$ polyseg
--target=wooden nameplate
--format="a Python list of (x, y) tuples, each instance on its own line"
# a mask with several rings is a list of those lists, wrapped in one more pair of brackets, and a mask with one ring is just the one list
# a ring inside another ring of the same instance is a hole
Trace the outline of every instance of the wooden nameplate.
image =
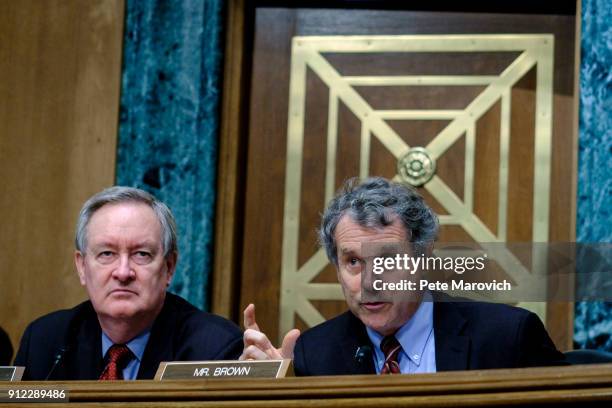
[(180, 380), (238, 378), (282, 378), (286, 376), (291, 364), (291, 359), (283, 359), (281, 360), (247, 360), (243, 361), (233, 360), (185, 362), (162, 362), (159, 367), (155, 376), (155, 380)]
[(24, 372), (25, 367), (11, 366), (0, 366), (0, 381), (20, 381)]

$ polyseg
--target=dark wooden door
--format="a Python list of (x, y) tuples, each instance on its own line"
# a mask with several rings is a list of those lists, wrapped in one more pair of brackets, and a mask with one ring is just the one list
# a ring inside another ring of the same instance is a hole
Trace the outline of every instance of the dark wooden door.
[[(433, 12), (401, 10), (367, 10), (255, 7), (249, 93), (242, 209), (243, 220), (238, 247), (238, 275), (239, 309), (255, 302), (260, 326), (273, 337), (292, 327), (305, 328), (346, 310), (334, 271), (317, 246), (315, 233), (323, 207), (336, 189), (349, 177), (376, 175), (401, 180), (401, 159), (410, 160), (421, 153), (436, 166), (432, 179), (414, 181), (441, 219), (440, 241), (572, 241), (574, 231), (575, 152), (574, 111), (574, 15)], [(531, 305), (546, 321), (559, 347), (566, 348), (571, 337), (569, 305)]]

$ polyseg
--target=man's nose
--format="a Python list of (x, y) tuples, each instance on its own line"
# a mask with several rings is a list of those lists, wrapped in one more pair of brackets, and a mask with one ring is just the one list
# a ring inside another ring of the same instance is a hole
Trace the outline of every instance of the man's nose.
[(361, 275), (361, 285), (363, 289), (371, 289), (374, 279), (376, 275), (373, 274), (373, 264), (370, 258), (364, 262), (360, 275)]
[(113, 273), (113, 277), (123, 282), (133, 279), (134, 272), (130, 263), (129, 255), (125, 254), (119, 257), (119, 265), (114, 269)]

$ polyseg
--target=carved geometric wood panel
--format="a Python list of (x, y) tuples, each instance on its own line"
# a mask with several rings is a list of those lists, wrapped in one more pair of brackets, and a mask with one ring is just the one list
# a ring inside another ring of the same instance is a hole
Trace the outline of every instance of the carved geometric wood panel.
[[(477, 243), (507, 242), (510, 171), (510, 145), (520, 135), (513, 135), (511, 129), (513, 87), (530, 75), (535, 75), (535, 101), (532, 146), (528, 146), (533, 155), (533, 169), (528, 169), (533, 185), (531, 201), (530, 240), (536, 242), (548, 242), (551, 158), (553, 62), (553, 36), (544, 34), (518, 35), (422, 35), (388, 36), (295, 36), (292, 43), (282, 258), (279, 331), (281, 335), (293, 327), (296, 315), (308, 325), (313, 326), (325, 320), (311, 300), (344, 300), (339, 284), (312, 282), (328, 265), (324, 250), (316, 250), (303, 262), (299, 262), (301, 194), (305, 194), (302, 181), (304, 145), (311, 142), (305, 136), (307, 88), (307, 75), (315, 75), (327, 88), (327, 125), (323, 157), (316, 158), (326, 167), (321, 182), (325, 200), (320, 203), (320, 212), (332, 197), (337, 186), (338, 136), (340, 111), (347, 108), (359, 122), (361, 130), (355, 138), (359, 158), (355, 176), (369, 177), (374, 144), (379, 144), (399, 163), (394, 179), (407, 181), (403, 168), (417, 176), (428, 166), (434, 169), (449, 154), (451, 147), (461, 140), (464, 150), (462, 167), (463, 179), (460, 194), (438, 173), (412, 182), (422, 185), (426, 195), (444, 210), (438, 211), (441, 225), (458, 228)], [(487, 174), (475, 174), (476, 162), (477, 129), (479, 121), (497, 105), (499, 112), (498, 156), (495, 229), (475, 212), (474, 194), (476, 179)], [(393, 72), (353, 75), (337, 63), (342, 55), (373, 55), (392, 68), (395, 59), (425, 55), (457, 55), (457, 65), (440, 68), (432, 64), (432, 73), (401, 72), (401, 66)], [(465, 104), (454, 106), (413, 107), (401, 97), (382, 99), (385, 103), (374, 103), (377, 99), (369, 96), (367, 89), (383, 89), (388, 93), (415, 95), (427, 87), (438, 87), (449, 92), (461, 87), (478, 89)], [(391, 124), (409, 121), (447, 121), (438, 133), (422, 145), (414, 146), (407, 143)], [(472, 73), (463, 68), (460, 61), (486, 58), (487, 53), (508, 55), (507, 62), (498, 72)], [(530, 272), (509, 252), (495, 260), (513, 281), (520, 285), (521, 277)], [(544, 304), (523, 305), (532, 307), (544, 321)], [(534, 256), (532, 266), (545, 261)]]

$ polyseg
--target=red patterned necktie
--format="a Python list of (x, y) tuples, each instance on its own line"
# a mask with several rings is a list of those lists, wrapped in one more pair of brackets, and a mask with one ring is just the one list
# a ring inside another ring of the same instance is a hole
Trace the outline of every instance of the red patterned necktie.
[(107, 353), (108, 357), (108, 362), (99, 380), (123, 380), (123, 370), (127, 364), (131, 359), (133, 355), (129, 348), (124, 344), (115, 344), (109, 348)]
[(397, 340), (394, 335), (384, 337), (382, 341), (380, 346), (383, 353), (384, 353), (385, 359), (383, 366), (381, 370), (381, 374), (399, 374), (401, 373), (398, 361), (398, 356), (401, 349), (401, 346)]

